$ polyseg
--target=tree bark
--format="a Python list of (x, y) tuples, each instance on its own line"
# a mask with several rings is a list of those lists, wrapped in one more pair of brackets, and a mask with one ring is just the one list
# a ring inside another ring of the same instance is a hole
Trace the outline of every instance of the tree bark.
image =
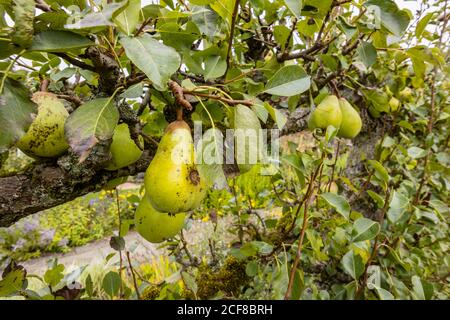
[(64, 161), (58, 161), (58, 163), (42, 163), (38, 164), (22, 174), (0, 178), (0, 227), (7, 227), (25, 216), (65, 203), (85, 194), (100, 190), (106, 183), (112, 179), (136, 174), (146, 170), (153, 156), (154, 151), (145, 150), (141, 158), (131, 166), (114, 171), (109, 171), (101, 169), (98, 171), (88, 169), (89, 164), (78, 164), (71, 166), (69, 170), (66, 169)]

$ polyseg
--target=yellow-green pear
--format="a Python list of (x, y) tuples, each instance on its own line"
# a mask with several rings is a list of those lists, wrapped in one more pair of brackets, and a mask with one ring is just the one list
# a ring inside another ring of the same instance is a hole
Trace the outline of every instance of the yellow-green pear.
[(347, 138), (351, 139), (357, 136), (361, 130), (362, 126), (362, 122), (358, 112), (356, 111), (346, 99), (340, 97), (339, 103), (342, 115), (342, 120), (341, 125), (337, 134), (340, 137)]
[[(110, 151), (112, 156), (111, 160), (106, 163), (105, 168), (107, 170), (117, 170), (120, 168), (125, 167), (137, 161), (141, 156), (143, 151), (139, 149), (135, 142), (131, 139), (128, 125), (124, 123), (118, 125), (115, 129), (110, 147)], [(139, 141), (140, 141), (143, 146), (143, 141), (142, 137), (139, 137)]]
[(159, 211), (172, 213), (185, 212), (197, 208), (205, 197), (206, 193), (206, 181), (201, 177), (194, 160), (194, 145), (190, 129), (186, 122), (182, 120), (178, 120), (169, 124), (160, 142), (156, 153), (154, 157), (146, 171), (144, 181), (146, 192), (152, 206)]
[(393, 97), (391, 97), (391, 99), (389, 101), (390, 111), (393, 112), (397, 111), (399, 107), (400, 103), (400, 102), (397, 98)]
[(183, 227), (186, 215), (185, 213), (171, 214), (157, 211), (150, 203), (147, 195), (144, 195), (137, 208), (135, 214), (135, 227), (139, 234), (148, 241), (154, 243), (159, 243), (175, 236)]
[(33, 94), (32, 101), (36, 103), (38, 107), (38, 111), (36, 116), (25, 135), (17, 142), (17, 147), (26, 154), (33, 157), (57, 157), (66, 152), (69, 146), (65, 140), (64, 129), (65, 122), (69, 115), (63, 104), (55, 94), (47, 92), (37, 92)]
[(309, 118), (308, 123), (308, 127), (312, 130), (318, 128), (326, 129), (330, 125), (334, 126), (335, 128), (339, 128), (341, 124), (342, 120), (342, 116), (338, 98), (334, 95), (329, 95), (322, 100), (317, 106)]

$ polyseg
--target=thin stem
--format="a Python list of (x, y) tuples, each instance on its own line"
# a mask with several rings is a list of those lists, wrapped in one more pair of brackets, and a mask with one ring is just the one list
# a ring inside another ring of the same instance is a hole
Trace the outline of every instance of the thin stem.
[(226, 71), (224, 74), (225, 76), (230, 66), (231, 52), (233, 41), (235, 26), (236, 21), (237, 17), (238, 10), (239, 8), (240, 0), (236, 0), (235, 3), (232, 16), (231, 28), (229, 38), (227, 51), (227, 55), (226, 59), (227, 65)]
[(26, 50), (22, 50), (10, 63), (4, 72), (3, 78), (2, 79), (0, 83), (0, 94), (2, 94), (4, 86), (6, 79), (14, 64), (21, 56)]
[[(122, 298), (123, 296), (123, 279), (122, 275), (123, 263), (122, 252), (123, 251), (119, 250), (119, 264), (120, 262), (119, 268), (120, 284), (119, 293), (119, 297)], [(121, 235), (121, 215), (119, 198), (119, 194), (117, 188), (115, 188), (115, 192), (117, 209), (118, 216), (119, 222), (119, 230), (118, 234), (120, 238)]]
[(140, 292), (139, 291), (135, 274), (134, 270), (132, 265), (130, 256), (129, 251), (126, 251), (126, 255), (128, 262), (131, 274), (132, 274), (133, 282), (136, 293), (138, 300), (141, 300)]

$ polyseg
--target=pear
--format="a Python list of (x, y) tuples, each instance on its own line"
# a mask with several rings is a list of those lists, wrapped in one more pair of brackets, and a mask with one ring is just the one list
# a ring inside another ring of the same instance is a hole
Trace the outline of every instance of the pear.
[(57, 157), (66, 152), (69, 147), (65, 139), (64, 130), (65, 122), (69, 115), (63, 104), (55, 94), (47, 92), (37, 92), (33, 94), (32, 101), (36, 103), (38, 107), (38, 111), (36, 116), (25, 135), (17, 142), (17, 147), (27, 155), (38, 158)]
[[(139, 149), (135, 142), (131, 139), (128, 124), (122, 123), (115, 128), (110, 149), (112, 156), (111, 160), (106, 163), (105, 168), (107, 170), (117, 170), (120, 168), (125, 167), (137, 161), (141, 156), (143, 151)], [(142, 137), (138, 137), (142, 145), (143, 141)]]
[(156, 153), (152, 161), (146, 171), (144, 179), (145, 188), (150, 202), (155, 209), (162, 212), (176, 213), (189, 211), (198, 207), (206, 195), (206, 181), (201, 177), (194, 161), (194, 145), (189, 126), (182, 120), (178, 120), (169, 124), (160, 142)]
[(330, 125), (334, 126), (335, 128), (339, 128), (341, 124), (342, 120), (342, 115), (340, 107), (338, 98), (334, 95), (329, 95), (322, 100), (317, 106), (309, 118), (308, 123), (308, 127), (312, 130), (318, 128), (326, 129)]
[(362, 126), (362, 122), (358, 112), (356, 111), (346, 99), (340, 97), (339, 103), (342, 115), (342, 121), (337, 136), (350, 139), (356, 137), (360, 131)]
[(175, 236), (183, 227), (186, 216), (185, 213), (171, 214), (157, 211), (150, 203), (148, 195), (145, 195), (141, 200), (135, 213), (135, 227), (139, 234), (148, 241), (154, 243), (160, 243), (167, 239)]

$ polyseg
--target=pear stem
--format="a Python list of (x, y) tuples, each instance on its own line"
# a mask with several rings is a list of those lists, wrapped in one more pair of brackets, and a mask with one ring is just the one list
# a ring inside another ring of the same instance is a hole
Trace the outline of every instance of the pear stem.
[(182, 109), (180, 106), (179, 109), (178, 107), (176, 111), (177, 113), (177, 121), (182, 121), (183, 119), (183, 114)]

